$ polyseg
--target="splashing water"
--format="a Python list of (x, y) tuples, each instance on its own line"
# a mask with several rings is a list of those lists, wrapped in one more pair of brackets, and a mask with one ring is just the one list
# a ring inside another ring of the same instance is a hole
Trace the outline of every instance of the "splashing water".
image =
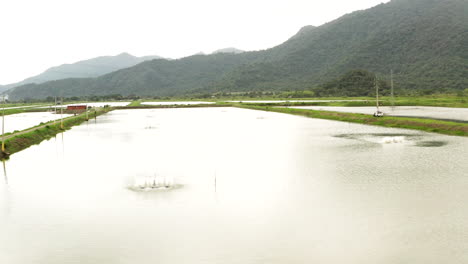
[(156, 176), (136, 176), (134, 177), (132, 182), (129, 184), (128, 188), (135, 191), (150, 191), (167, 190), (172, 189), (178, 186), (174, 182), (174, 178), (169, 176), (160, 176), (154, 175)]
[(405, 141), (405, 137), (403, 136), (392, 136), (388, 137), (383, 137), (380, 142), (381, 143), (385, 144), (400, 143), (404, 143)]

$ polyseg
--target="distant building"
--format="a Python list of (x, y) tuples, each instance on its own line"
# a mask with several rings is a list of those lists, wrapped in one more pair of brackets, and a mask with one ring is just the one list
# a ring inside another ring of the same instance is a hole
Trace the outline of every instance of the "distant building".
[(82, 111), (86, 110), (86, 105), (69, 105), (68, 107), (67, 105), (67, 110), (82, 110)]
[(75, 114), (84, 112), (86, 109), (86, 105), (69, 105), (68, 107), (67, 105), (66, 111), (69, 113)]

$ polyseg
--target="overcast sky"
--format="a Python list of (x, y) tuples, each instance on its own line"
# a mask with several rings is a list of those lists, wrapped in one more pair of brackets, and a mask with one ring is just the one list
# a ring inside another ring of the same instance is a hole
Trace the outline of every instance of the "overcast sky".
[(244, 50), (257, 50), (270, 48), (283, 42), (293, 35), (302, 27), (306, 25), (318, 26), (356, 10), (365, 9), (389, 0), (229, 0), (58, 0), (0, 0), (0, 84), (13, 83), (38, 74), (50, 67), (105, 55), (116, 55), (125, 51), (135, 56), (156, 55), (171, 58), (180, 58), (200, 52), (209, 53), (220, 48), (235, 47)]

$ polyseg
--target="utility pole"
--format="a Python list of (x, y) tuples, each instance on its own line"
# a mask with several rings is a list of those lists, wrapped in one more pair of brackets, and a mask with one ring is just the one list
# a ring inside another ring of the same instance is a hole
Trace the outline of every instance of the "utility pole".
[(4, 152), (5, 152), (5, 143), (4, 128), (4, 124), (5, 108), (5, 97), (3, 94), (2, 116), (2, 142), (1, 151)]
[[(56, 112), (57, 108), (56, 110), (57, 101), (57, 97), (55, 96), (54, 110), (54, 114), (57, 114), (57, 110)], [(56, 125), (56, 119), (54, 116), (54, 125)]]
[(377, 80), (377, 76), (375, 75), (374, 79), (374, 83), (376, 91), (376, 103), (377, 111), (379, 111), (379, 100), (378, 87)]
[(64, 129), (63, 124), (63, 96), (61, 99), (61, 129)]
[(393, 71), (391, 68), (391, 98), (392, 112), (394, 109), (394, 92), (393, 77)]

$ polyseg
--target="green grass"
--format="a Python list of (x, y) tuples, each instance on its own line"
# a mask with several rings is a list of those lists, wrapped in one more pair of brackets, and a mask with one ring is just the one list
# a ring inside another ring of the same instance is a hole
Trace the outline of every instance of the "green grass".
[(137, 100), (133, 101), (129, 104), (126, 106), (133, 107), (141, 106), (141, 102), (143, 101), (140, 100)]
[(337, 112), (290, 108), (253, 105), (238, 104), (237, 107), (259, 110), (298, 115), (307, 117), (332, 120), (349, 122), (370, 125), (398, 128), (412, 129), (443, 134), (461, 136), (468, 136), (468, 124), (429, 119), (398, 117), (383, 117), (377, 118), (370, 115), (350, 113)]
[[(435, 96), (413, 97), (399, 97), (395, 98), (395, 105), (400, 106), (427, 106), (448, 107), (453, 107), (468, 108), (468, 97), (462, 97), (446, 95), (433, 95)], [(384, 97), (388, 105), (390, 105), (389, 97)]]
[(61, 129), (59, 125), (51, 125), (43, 128), (37, 129), (30, 132), (13, 137), (5, 141), (5, 146), (6, 152), (12, 154), (20, 151), (27, 148), (32, 145), (38, 144), (44, 140), (49, 139), (59, 133), (65, 131)]

